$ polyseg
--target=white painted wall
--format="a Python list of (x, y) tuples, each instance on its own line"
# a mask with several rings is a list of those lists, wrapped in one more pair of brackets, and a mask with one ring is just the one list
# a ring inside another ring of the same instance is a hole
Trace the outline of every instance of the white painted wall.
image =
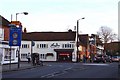
[[(21, 41), (21, 45), (20, 52), (20, 60), (23, 61), (27, 61), (27, 58), (21, 58), (21, 54), (26, 54), (31, 53), (31, 41)], [(28, 44), (29, 46), (29, 48), (22, 48), (22, 44)]]
[[(6, 53), (5, 49), (10, 49), (10, 46), (8, 45), (0, 44), (0, 50), (2, 53), (2, 59), (1, 64), (5, 64), (10, 63), (10, 60), (5, 60), (5, 51)], [(16, 53), (17, 47), (11, 47), (12, 50), (11, 55), (11, 56), (13, 60), (11, 60), (11, 63), (17, 63), (18, 61), (18, 57), (16, 57)]]
[[(53, 58), (52, 56), (46, 57), (46, 59), (42, 59), (40, 60), (47, 61), (56, 61), (57, 59), (57, 53), (53, 50), (56, 49), (74, 49), (73, 54), (72, 52), (73, 57), (72, 55), (72, 61), (76, 61), (76, 50), (75, 52), (76, 48), (75, 41), (33, 41), (35, 42), (35, 46), (33, 46), (33, 53), (45, 54), (49, 53), (53, 53), (54, 54)], [(20, 52), (21, 51), (20, 53), (23, 54), (27, 54), (29, 51), (31, 54), (31, 41), (22, 41), (22, 44), (20, 45), (25, 44), (29, 44), (30, 45), (29, 48), (24, 48), (26, 49), (22, 48), (21, 48)], [(68, 44), (66, 43), (71, 44), (75, 45), (74, 46), (73, 48), (62, 48), (62, 44)], [(48, 48), (37, 48), (37, 44), (48, 44)], [(50, 46), (54, 43), (56, 43), (61, 46), (58, 47), (52, 47)], [(21, 57), (21, 61), (27, 61), (27, 58), (23, 59)]]
[(4, 40), (4, 28), (3, 30), (0, 26), (0, 41)]

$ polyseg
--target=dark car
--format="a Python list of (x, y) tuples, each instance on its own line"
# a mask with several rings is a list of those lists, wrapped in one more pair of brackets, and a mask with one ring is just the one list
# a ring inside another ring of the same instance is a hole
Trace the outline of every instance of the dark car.
[(107, 63), (106, 62), (106, 60), (104, 56), (102, 55), (97, 55), (96, 57), (95, 55), (94, 62), (100, 63), (99, 62)]

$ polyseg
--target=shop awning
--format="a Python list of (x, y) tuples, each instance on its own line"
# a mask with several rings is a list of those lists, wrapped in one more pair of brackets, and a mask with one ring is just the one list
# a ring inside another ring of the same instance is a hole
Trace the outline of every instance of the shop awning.
[(73, 52), (75, 50), (73, 49), (54, 49), (55, 52)]

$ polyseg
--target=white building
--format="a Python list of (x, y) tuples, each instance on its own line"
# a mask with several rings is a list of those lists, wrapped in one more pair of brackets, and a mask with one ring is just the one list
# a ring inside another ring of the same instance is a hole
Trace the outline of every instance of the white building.
[(1, 64), (15, 63), (19, 62), (18, 61), (18, 57), (16, 51), (17, 51), (17, 47), (11, 47), (11, 50), (10, 47), (8, 44), (8, 42), (0, 42), (0, 53), (2, 53), (1, 56), (2, 57), (1, 60)]
[[(21, 56), (20, 54), (21, 61), (25, 61), (28, 59), (26, 58), (28, 53), (39, 53), (40, 60), (45, 61), (69, 61), (73, 62), (76, 61), (77, 56), (76, 53), (75, 37), (76, 33), (71, 31), (67, 32), (40, 32), (24, 33), (22, 34), (22, 38), (21, 51), (20, 49)], [(36, 45), (32, 46), (31, 47), (32, 43), (31, 45), (32, 42)]]

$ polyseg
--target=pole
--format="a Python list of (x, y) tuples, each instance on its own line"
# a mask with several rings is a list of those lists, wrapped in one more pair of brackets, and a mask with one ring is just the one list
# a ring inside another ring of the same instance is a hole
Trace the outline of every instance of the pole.
[(31, 41), (31, 55), (32, 63), (34, 66), (33, 58), (34, 58), (32, 53), (33, 51), (32, 40)]
[(18, 57), (18, 68), (20, 68), (20, 47), (19, 45)]
[(13, 16), (11, 13), (11, 21), (12, 23)]
[(10, 48), (10, 61), (9, 68), (11, 71), (11, 45)]
[[(20, 47), (19, 45), (18, 57), (18, 68), (20, 68)], [(17, 22), (17, 17), (18, 13), (16, 13), (16, 20)]]
[(79, 25), (79, 20), (77, 20), (77, 53), (76, 51), (77, 54), (77, 63), (79, 59), (78, 58), (79, 58), (78, 55), (78, 37)]
[(17, 17), (18, 13), (16, 13), (16, 20), (17, 22)]

